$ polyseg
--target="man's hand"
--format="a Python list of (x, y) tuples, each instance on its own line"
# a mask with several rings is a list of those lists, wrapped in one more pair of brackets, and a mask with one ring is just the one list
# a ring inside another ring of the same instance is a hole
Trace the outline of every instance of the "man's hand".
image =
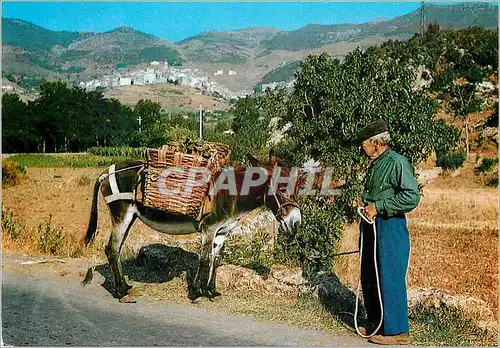
[(364, 211), (364, 215), (368, 220), (372, 220), (376, 217), (377, 213), (377, 211), (374, 203), (371, 204), (365, 207)]

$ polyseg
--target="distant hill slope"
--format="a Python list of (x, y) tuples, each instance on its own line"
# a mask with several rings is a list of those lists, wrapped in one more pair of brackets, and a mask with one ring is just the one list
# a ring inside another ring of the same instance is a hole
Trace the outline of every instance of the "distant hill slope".
[[(342, 41), (357, 41), (372, 36), (379, 35), (390, 36), (394, 38), (405, 39), (420, 31), (420, 16), (421, 10), (420, 8), (411, 13), (389, 20), (382, 20), (361, 24), (347, 24), (325, 25), (312, 24), (294, 31), (278, 34), (263, 43), (268, 50), (298, 50), (306, 48), (315, 48)], [(438, 22), (442, 28), (452, 27), (457, 28), (465, 28), (471, 26), (479, 26), (494, 29), (498, 27), (498, 6), (490, 4), (465, 3), (453, 5), (425, 5), (426, 23)]]
[(171, 65), (181, 65), (184, 60), (175, 45), (152, 35), (135, 30), (129, 27), (121, 27), (105, 33), (95, 33), (61, 32), (49, 30), (24, 21), (4, 18), (2, 22), (3, 47), (5, 53), (3, 63), (3, 76), (16, 76), (26, 86), (35, 85), (44, 77), (50, 79), (69, 79), (70, 75), (95, 76), (101, 74), (109, 73), (117, 67), (121, 67), (148, 62), (155, 60), (167, 61)]
[(17, 19), (2, 18), (2, 44), (21, 47), (27, 50), (36, 50), (49, 51), (56, 45), (64, 47), (68, 47), (72, 42), (92, 35), (92, 33), (84, 33), (64, 31), (52, 31), (36, 25)]
[(156, 60), (167, 61), (172, 65), (179, 65), (183, 60), (174, 45), (166, 41), (152, 35), (141, 32), (129, 27), (121, 27), (111, 31), (94, 35), (86, 39), (75, 41), (68, 47), (68, 50), (61, 55), (61, 59), (66, 60), (76, 60), (85, 58), (89, 58), (96, 62), (104, 64), (123, 64), (127, 65)]
[(224, 63), (243, 63), (249, 58), (260, 52), (261, 48), (261, 43), (282, 32), (270, 27), (254, 27), (256, 28), (243, 29), (229, 32), (215, 31), (205, 32), (201, 34), (181, 41), (176, 43), (188, 60), (199, 62)]
[[(52, 31), (21, 20), (3, 18), (2, 24), (3, 62), (2, 76), (9, 76), (18, 83), (26, 85), (25, 81), (32, 81), (33, 86), (42, 78), (61, 78), (66, 80), (79, 81), (115, 72), (117, 68), (130, 66), (155, 60), (166, 61), (171, 65), (193, 65), (204, 68), (209, 75), (220, 69), (239, 71), (235, 77), (223, 77), (232, 85), (251, 89), (259, 81), (273, 81), (284, 74), (282, 62), (301, 60), (307, 52), (330, 49), (337, 44), (355, 45), (362, 42), (364, 47), (377, 43), (386, 38), (405, 40), (420, 30), (420, 8), (411, 13), (389, 20), (375, 20), (370, 23), (325, 25), (312, 24), (294, 31), (282, 31), (268, 27), (249, 28), (227, 32), (210, 31), (178, 42), (172, 43), (128, 27), (122, 27), (103, 33)], [(498, 5), (475, 3), (450, 5), (425, 5), (427, 23), (438, 22), (441, 27), (461, 28), (474, 25), (489, 28), (498, 28)], [(282, 70), (271, 72), (278, 67)]]
[(283, 64), (274, 70), (266, 74), (257, 85), (257, 87), (265, 84), (269, 84), (275, 82), (287, 82), (292, 80), (295, 72), (297, 71), (300, 65), (300, 61), (295, 61), (289, 62)]

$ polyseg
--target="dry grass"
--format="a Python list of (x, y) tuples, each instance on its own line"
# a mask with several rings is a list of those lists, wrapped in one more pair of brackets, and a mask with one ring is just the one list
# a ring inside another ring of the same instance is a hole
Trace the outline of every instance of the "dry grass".
[[(218, 290), (224, 295), (212, 301), (201, 299), (197, 301), (197, 305), (206, 309), (220, 311), (230, 314), (248, 315), (253, 317), (305, 327), (315, 328), (330, 332), (340, 331), (341, 326), (312, 294), (302, 294), (294, 287), (285, 287), (279, 288), (270, 279), (264, 280), (253, 271), (232, 265), (222, 265), (218, 271)], [(169, 303), (186, 304), (190, 303), (186, 295), (188, 291), (187, 286), (186, 273), (165, 283), (150, 284), (138, 282), (131, 282), (134, 286), (132, 294), (136, 296), (144, 296)]]
[(108, 98), (116, 98), (126, 105), (131, 106), (135, 106), (140, 99), (149, 99), (160, 104), (163, 109), (184, 109), (197, 110), (201, 104), (206, 108), (214, 110), (224, 110), (230, 108), (227, 102), (217, 100), (209, 96), (203, 95), (192, 88), (185, 86), (176, 86), (172, 84), (157, 84), (155, 85), (149, 85), (139, 86), (135, 85), (129, 86), (123, 86), (117, 89), (105, 91), (104, 95)]
[[(92, 200), (93, 185), (96, 179), (102, 171), (102, 168), (27, 168), (27, 178), (16, 186), (3, 189), (2, 202), (2, 209), (10, 209), (14, 214), (14, 218), (21, 224), (25, 226), (29, 234), (21, 240), (9, 240), (3, 237), (3, 247), (10, 250), (34, 252), (38, 249), (36, 244), (39, 225), (51, 218), (51, 226), (62, 229), (67, 239), (67, 243), (65, 247), (69, 249), (81, 246), (81, 242), (87, 228)], [(111, 222), (107, 208), (100, 195), (98, 205), (98, 235), (92, 250), (85, 252), (85, 256), (95, 253), (101, 258), (105, 257), (102, 251), (111, 231)], [(142, 245), (147, 242), (152, 243), (173, 240), (177, 238), (173, 236), (164, 236), (152, 231), (140, 221), (134, 225), (133, 231), (127, 241), (128, 245)], [(190, 236), (186, 238), (195, 238), (195, 236)]]
[(12, 214), (12, 211), (6, 210), (1, 213), (6, 215), (2, 217), (2, 245), (4, 249), (17, 252), (21, 252), (34, 255), (41, 254), (48, 254), (58, 256), (74, 258), (79, 257), (87, 257), (103, 250), (102, 245), (94, 244), (87, 248), (83, 246), (82, 239), (75, 234), (67, 232), (59, 226), (53, 225), (51, 217), (41, 222), (37, 228), (31, 227), (29, 228), (25, 226), (22, 219)]

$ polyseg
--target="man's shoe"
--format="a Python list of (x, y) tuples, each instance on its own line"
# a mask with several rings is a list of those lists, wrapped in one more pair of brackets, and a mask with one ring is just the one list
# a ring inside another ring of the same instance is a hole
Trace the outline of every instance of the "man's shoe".
[(361, 326), (359, 328), (358, 326), (359, 333), (364, 336), (366, 336), (372, 334), (374, 330), (374, 327), (370, 326), (365, 327)]
[(408, 333), (402, 333), (400, 334), (383, 336), (385, 335), (378, 335), (372, 336), (369, 340), (369, 342), (377, 344), (386, 345), (409, 345), (410, 343), (410, 337)]
[[(358, 329), (362, 336), (372, 335), (373, 334), (378, 325), (367, 323), (363, 326), (359, 326)], [(380, 328), (378, 331), (378, 332), (382, 332), (383, 328), (381, 326)]]

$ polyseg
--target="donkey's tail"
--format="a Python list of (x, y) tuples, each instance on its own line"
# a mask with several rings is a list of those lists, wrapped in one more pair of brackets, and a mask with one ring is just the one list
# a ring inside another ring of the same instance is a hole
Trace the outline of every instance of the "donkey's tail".
[(94, 239), (96, 235), (97, 227), (98, 215), (98, 211), (97, 207), (99, 190), (102, 180), (101, 181), (99, 177), (94, 186), (93, 200), (92, 203), (90, 217), (87, 231), (85, 237), (84, 241), (85, 245), (89, 245)]

